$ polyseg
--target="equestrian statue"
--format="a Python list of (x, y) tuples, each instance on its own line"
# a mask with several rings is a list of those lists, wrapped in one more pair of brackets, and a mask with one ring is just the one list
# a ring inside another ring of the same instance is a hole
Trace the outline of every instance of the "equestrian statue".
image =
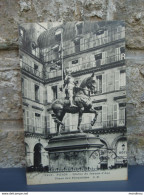
[(83, 132), (80, 126), (82, 121), (82, 117), (83, 113), (94, 113), (94, 117), (92, 121), (91, 120), (91, 125), (92, 127), (95, 123), (97, 119), (97, 112), (93, 107), (90, 95), (96, 93), (96, 79), (94, 75), (94, 73), (92, 73), (92, 75), (84, 79), (83, 80), (80, 85), (78, 85), (78, 81), (74, 81), (74, 79), (71, 73), (71, 71), (67, 71), (67, 75), (65, 77), (63, 86), (65, 90), (65, 93), (66, 97), (64, 98), (60, 98), (53, 101), (51, 105), (51, 108), (53, 112), (52, 116), (55, 122), (56, 124), (57, 122), (57, 134), (60, 135), (60, 124), (63, 131), (65, 128), (65, 126), (63, 122), (63, 119), (66, 113), (71, 113), (73, 114), (78, 113), (78, 122), (77, 129), (79, 132)]

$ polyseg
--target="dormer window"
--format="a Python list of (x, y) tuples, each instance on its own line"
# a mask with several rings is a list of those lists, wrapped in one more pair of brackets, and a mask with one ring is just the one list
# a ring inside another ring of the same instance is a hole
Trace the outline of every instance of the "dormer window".
[(83, 22), (78, 22), (78, 24), (77, 22), (75, 26), (76, 30), (76, 35), (81, 35), (83, 30), (82, 31), (83, 27)]
[(76, 65), (74, 64), (78, 64), (78, 60), (74, 60), (73, 59), (72, 64)]
[(104, 31), (105, 30), (101, 29), (97, 31), (96, 34), (96, 35), (100, 35), (104, 33)]
[(61, 37), (62, 33), (61, 30), (59, 30), (55, 32), (55, 40), (59, 42), (61, 42)]
[(24, 34), (24, 33), (22, 29), (20, 29), (19, 34), (20, 32), (20, 37), (23, 38)]

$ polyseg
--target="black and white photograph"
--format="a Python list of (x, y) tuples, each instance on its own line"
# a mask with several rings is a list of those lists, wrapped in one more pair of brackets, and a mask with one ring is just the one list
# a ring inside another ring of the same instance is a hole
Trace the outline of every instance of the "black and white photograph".
[(23, 122), (25, 133), (26, 176), (28, 185), (38, 184), (59, 183), (82, 182), (120, 180), (128, 180), (127, 155), (127, 139), (126, 116), (126, 76), (125, 53), (125, 23), (122, 21), (104, 21), (100, 22), (90, 21), (76, 21), (73, 22), (26, 23), (19, 26), (19, 34), (21, 78), (23, 113)]

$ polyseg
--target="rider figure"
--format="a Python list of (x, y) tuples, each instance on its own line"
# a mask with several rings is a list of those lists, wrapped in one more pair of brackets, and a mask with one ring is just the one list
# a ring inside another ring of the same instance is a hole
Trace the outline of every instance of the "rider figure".
[(73, 98), (74, 92), (74, 88), (76, 84), (76, 82), (74, 82), (74, 79), (71, 74), (71, 71), (67, 71), (67, 74), (64, 81), (64, 88), (66, 85), (66, 88), (65, 88), (68, 94), (70, 102), (70, 107), (75, 107), (77, 106), (73, 104)]

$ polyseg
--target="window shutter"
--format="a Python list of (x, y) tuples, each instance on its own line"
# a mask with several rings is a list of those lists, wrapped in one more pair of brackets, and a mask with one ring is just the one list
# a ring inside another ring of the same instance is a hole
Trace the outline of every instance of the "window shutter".
[(29, 115), (29, 111), (26, 111), (26, 115), (27, 119), (26, 118), (27, 131), (29, 131), (30, 121)]
[(73, 41), (72, 44), (72, 53), (75, 53), (75, 45)]
[(33, 82), (31, 82), (31, 99), (34, 100), (35, 100), (35, 86)]
[(107, 105), (103, 105), (102, 108), (102, 117), (103, 127), (106, 127), (107, 125)]
[(122, 29), (121, 38), (125, 38), (125, 27), (122, 27)]
[(119, 61), (121, 58), (121, 56), (120, 47), (118, 48), (116, 48), (115, 53), (116, 57), (115, 55), (115, 61)]
[(32, 117), (33, 117), (32, 112), (33, 111), (29, 111), (29, 119), (30, 117), (29, 123), (30, 127), (29, 125), (29, 131), (32, 132), (33, 130)]
[(80, 39), (80, 50), (83, 51), (84, 49), (84, 38)]
[(33, 132), (35, 132), (35, 113), (33, 112), (31, 112), (32, 117), (31, 120), (31, 124)]
[(24, 79), (24, 97), (28, 97), (27, 90), (28, 87), (28, 83), (27, 79)]
[(92, 48), (93, 46), (93, 38), (92, 36), (89, 40), (89, 48)]
[(111, 72), (111, 80), (112, 84), (111, 87), (111, 91), (114, 91), (114, 72)]
[(115, 90), (119, 90), (120, 88), (120, 71), (115, 71)]
[(108, 30), (107, 30), (105, 31), (104, 32), (104, 36), (103, 40), (104, 44), (108, 42)]
[(94, 54), (91, 54), (90, 61), (91, 67), (95, 67), (96, 64)]
[(114, 74), (114, 73), (112, 70), (111, 73), (110, 71), (108, 75), (107, 73), (107, 92), (112, 91), (114, 91), (114, 82), (115, 84), (114, 77), (115, 79)]
[(31, 61), (31, 67), (34, 68), (34, 61)]
[(31, 99), (32, 98), (31, 89), (31, 81), (29, 81), (28, 86), (28, 93), (27, 91), (28, 95), (28, 98)]
[(119, 104), (114, 104), (113, 107), (113, 116), (114, 126), (117, 126), (118, 123), (117, 123), (119, 119), (118, 105)]
[(107, 62), (107, 52), (105, 50), (103, 53), (102, 51), (102, 56), (101, 65), (105, 65)]
[(40, 102), (43, 103), (44, 102), (43, 99), (43, 88), (44, 87), (40, 86)]
[(107, 75), (105, 74), (103, 74), (102, 77), (102, 93), (105, 93), (106, 91), (106, 79)]
[(41, 133), (43, 133), (44, 135), (45, 131), (45, 116), (43, 115), (41, 115)]
[(52, 102), (53, 98), (53, 92), (51, 86), (47, 86), (47, 100), (50, 104)]

